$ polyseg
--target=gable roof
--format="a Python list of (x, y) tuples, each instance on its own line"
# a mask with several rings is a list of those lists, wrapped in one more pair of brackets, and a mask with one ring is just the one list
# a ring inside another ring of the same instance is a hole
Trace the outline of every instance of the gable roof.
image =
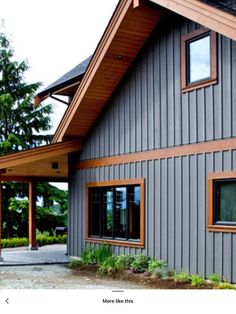
[(70, 96), (73, 96), (87, 68), (92, 57), (93, 56), (90, 56), (84, 60), (72, 69), (58, 79), (54, 82), (38, 93), (35, 99), (35, 105), (37, 105), (51, 95), (54, 94)]
[(205, 26), (232, 39), (236, 40), (236, 21), (235, 16), (210, 5), (200, 0), (151, 0), (147, 1), (137, 0), (120, 0), (120, 1), (102, 38), (99, 43), (73, 99), (64, 116), (53, 138), (53, 142), (57, 142), (78, 136), (85, 137), (101, 111), (114, 91), (147, 39), (162, 17), (170, 12), (174, 12)]

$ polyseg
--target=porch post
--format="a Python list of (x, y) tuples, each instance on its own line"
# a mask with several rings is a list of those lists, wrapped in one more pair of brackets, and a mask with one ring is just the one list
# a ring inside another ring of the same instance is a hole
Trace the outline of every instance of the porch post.
[(2, 231), (2, 184), (0, 180), (0, 262), (3, 262), (3, 259), (1, 255), (1, 247)]
[(36, 250), (38, 249), (36, 239), (36, 195), (35, 182), (31, 181), (29, 183), (29, 250)]

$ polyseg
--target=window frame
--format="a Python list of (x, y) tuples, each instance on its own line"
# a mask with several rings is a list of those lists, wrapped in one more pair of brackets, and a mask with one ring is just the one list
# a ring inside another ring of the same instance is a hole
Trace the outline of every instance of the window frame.
[[(90, 182), (86, 184), (86, 203), (85, 226), (85, 242), (96, 243), (105, 243), (113, 245), (133, 247), (144, 247), (145, 222), (145, 182), (143, 177), (142, 179), (118, 180), (108, 181)], [(89, 236), (89, 188), (98, 187), (121, 187), (130, 186), (133, 185), (140, 185), (140, 240), (136, 240), (108, 239), (104, 237)]]
[[(205, 28), (202, 28), (186, 34), (181, 37), (181, 84), (182, 92), (186, 92), (215, 84), (218, 82), (217, 59), (217, 36), (215, 32)], [(193, 42), (199, 39), (203, 38), (209, 34), (210, 36), (210, 78), (203, 79), (192, 83), (188, 83), (188, 71), (189, 67), (188, 54), (188, 47), (189, 43)]]
[(208, 176), (208, 222), (207, 227), (208, 231), (225, 232), (227, 232), (236, 233), (236, 223), (225, 222), (216, 222), (215, 219), (215, 191), (214, 189), (215, 185), (215, 181), (224, 180), (235, 180), (236, 178), (236, 171), (231, 171), (233, 172), (223, 172), (209, 173)]

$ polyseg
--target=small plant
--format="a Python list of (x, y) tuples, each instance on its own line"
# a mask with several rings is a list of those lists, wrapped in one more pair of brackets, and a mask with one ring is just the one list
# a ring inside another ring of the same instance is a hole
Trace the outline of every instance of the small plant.
[(168, 277), (167, 262), (164, 260), (160, 259), (158, 260), (153, 259), (148, 261), (148, 272), (152, 274), (152, 276), (158, 277), (163, 279), (167, 279)]
[(210, 275), (209, 274), (208, 278), (210, 282), (214, 284), (218, 284), (220, 281), (220, 276), (217, 274), (214, 273)]
[(192, 286), (196, 287), (200, 287), (204, 285), (205, 285), (206, 282), (205, 281), (203, 277), (204, 276), (196, 275), (193, 274), (191, 277), (191, 282)]
[(175, 273), (173, 277), (174, 279), (174, 281), (183, 283), (187, 283), (191, 281), (191, 276), (186, 272), (182, 272), (178, 273)]
[(123, 254), (118, 256), (117, 255), (116, 264), (119, 269), (127, 269), (131, 268), (131, 265), (134, 260), (134, 256), (126, 255), (127, 254)]
[(81, 256), (83, 264), (89, 265), (93, 265), (97, 263), (97, 261), (96, 250), (92, 247), (87, 247), (81, 254)]
[(167, 266), (167, 262), (164, 260), (161, 259), (157, 260), (153, 259), (149, 261), (148, 262), (148, 272), (152, 273), (158, 268), (166, 268)]
[(97, 271), (98, 274), (101, 275), (112, 275), (119, 270), (119, 268), (117, 264), (117, 257), (114, 255), (107, 257), (99, 267)]
[(228, 282), (223, 282), (219, 284), (217, 288), (220, 289), (232, 289), (236, 290), (236, 286)]
[(74, 260), (69, 263), (69, 268), (74, 269), (78, 269), (82, 264), (83, 266), (83, 264), (82, 260)]
[(134, 260), (131, 264), (131, 269), (135, 272), (143, 272), (147, 270), (148, 268), (148, 263), (150, 259), (150, 258), (142, 254), (138, 254), (134, 256)]
[(106, 244), (102, 244), (99, 248), (95, 250), (96, 260), (98, 264), (102, 264), (108, 257), (112, 255), (111, 248), (111, 246)]

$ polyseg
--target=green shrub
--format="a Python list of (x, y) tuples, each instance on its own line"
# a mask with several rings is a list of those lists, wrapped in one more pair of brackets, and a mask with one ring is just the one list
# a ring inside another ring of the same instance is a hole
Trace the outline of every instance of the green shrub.
[(134, 256), (126, 255), (127, 254), (124, 254), (117, 256), (116, 263), (118, 268), (121, 269), (127, 269), (131, 268), (131, 265), (134, 260)]
[(92, 265), (97, 264), (97, 259), (96, 252), (95, 248), (94, 248), (90, 246), (87, 247), (87, 248), (83, 250), (81, 254), (82, 262), (87, 265)]
[[(62, 244), (66, 243), (67, 239), (67, 237), (66, 235), (60, 236), (54, 237), (56, 236), (48, 236), (40, 234), (36, 238), (38, 246), (41, 246), (51, 244), (58, 244), (58, 243)], [(2, 239), (2, 248), (10, 248), (24, 246), (28, 246), (28, 239), (26, 238), (12, 238), (8, 239)]]
[(67, 241), (67, 235), (52, 236), (48, 236), (43, 234), (41, 234), (36, 237), (36, 238), (38, 246), (48, 245), (55, 244), (65, 244)]
[(150, 258), (142, 254), (138, 254), (134, 256), (134, 259), (132, 263), (131, 264), (131, 269), (135, 272), (143, 272), (147, 270), (148, 268), (148, 263), (150, 259)]
[(218, 284), (220, 281), (220, 276), (217, 274), (214, 273), (210, 275), (209, 274), (208, 278), (210, 282), (214, 284)]
[(117, 263), (117, 256), (113, 255), (109, 256), (108, 256), (99, 267), (97, 271), (98, 274), (101, 275), (112, 275), (120, 269)]
[(228, 282), (223, 282), (219, 284), (217, 288), (220, 289), (232, 289), (236, 290), (236, 286)]
[(148, 272), (153, 273), (157, 268), (161, 268), (163, 269), (167, 267), (167, 263), (166, 261), (161, 259), (157, 260), (155, 259), (151, 259), (153, 260), (149, 260), (148, 263)]
[(82, 264), (83, 266), (83, 264), (82, 260), (74, 260), (69, 263), (69, 268), (74, 269), (78, 269)]
[(28, 246), (28, 239), (26, 238), (12, 238), (8, 239), (2, 239), (1, 244), (2, 242), (2, 248), (10, 248), (24, 246)]
[(175, 273), (173, 279), (174, 277), (174, 281), (178, 282), (187, 283), (191, 281), (191, 276), (186, 272), (182, 272), (178, 273)]
[(199, 287), (205, 285), (206, 283), (203, 277), (204, 276), (197, 275), (193, 275), (195, 274), (191, 275), (191, 282), (192, 286)]
[(96, 261), (98, 264), (102, 264), (103, 262), (107, 260), (107, 258), (111, 256), (112, 254), (111, 250), (111, 246), (106, 244), (103, 244), (99, 246), (100, 247), (95, 250), (96, 257)]

